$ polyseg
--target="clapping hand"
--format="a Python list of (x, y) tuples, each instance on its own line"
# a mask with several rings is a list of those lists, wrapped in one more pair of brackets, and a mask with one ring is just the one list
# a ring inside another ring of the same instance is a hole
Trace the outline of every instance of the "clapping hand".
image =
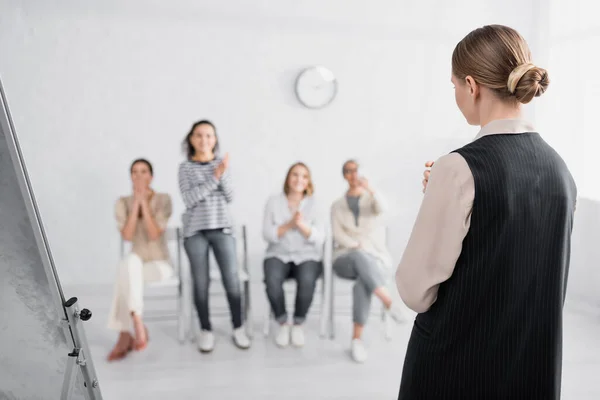
[(293, 226), (296, 227), (297, 227), (303, 223), (303, 216), (301, 212), (297, 211), (294, 215), (292, 219)]
[(312, 229), (310, 225), (305, 222), (303, 215), (300, 211), (295, 211), (294, 215), (290, 221), (291, 227), (297, 229), (304, 237), (308, 239), (312, 233)]
[(217, 179), (221, 178), (228, 167), (229, 163), (229, 155), (227, 152), (224, 157), (217, 167), (216, 166), (214, 174)]

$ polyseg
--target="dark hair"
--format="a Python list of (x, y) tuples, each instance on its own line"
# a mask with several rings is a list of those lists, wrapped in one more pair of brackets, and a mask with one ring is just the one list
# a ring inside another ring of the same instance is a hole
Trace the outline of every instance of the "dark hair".
[(133, 171), (133, 168), (136, 164), (141, 163), (145, 164), (148, 168), (150, 172), (150, 175), (154, 176), (153, 175), (153, 169), (152, 165), (148, 160), (141, 158), (133, 161), (130, 168), (130, 173), (134, 172)]
[(213, 128), (215, 136), (216, 142), (212, 152), (216, 155), (219, 150), (219, 142), (215, 125), (211, 121), (207, 120), (201, 120), (194, 123), (192, 126), (183, 142), (183, 150), (186, 155), (188, 159), (192, 159), (195, 154), (195, 150), (191, 143), (191, 138), (195, 129), (199, 126), (203, 125), (207, 125)]
[(342, 169), (342, 173), (344, 176), (346, 172), (346, 168), (348, 164), (354, 164), (358, 167), (359, 166), (358, 162), (354, 159), (350, 159), (345, 162), (344, 163)]

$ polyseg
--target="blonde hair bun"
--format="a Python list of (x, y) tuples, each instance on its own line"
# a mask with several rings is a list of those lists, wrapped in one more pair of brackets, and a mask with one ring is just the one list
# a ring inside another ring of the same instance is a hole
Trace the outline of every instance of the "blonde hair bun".
[(535, 97), (541, 96), (546, 90), (550, 82), (547, 71), (545, 69), (537, 67), (531, 63), (526, 63), (518, 66), (510, 73), (507, 84), (508, 91), (515, 96), (520, 103), (527, 104)]
[(509, 27), (501, 25), (487, 25), (471, 32), (457, 44), (452, 55), (452, 73), (459, 80), (463, 80), (468, 76), (472, 76), (477, 83), (490, 89), (501, 99), (525, 104), (544, 93), (550, 82), (547, 71), (533, 64), (530, 50), (524, 38), (515, 30)]

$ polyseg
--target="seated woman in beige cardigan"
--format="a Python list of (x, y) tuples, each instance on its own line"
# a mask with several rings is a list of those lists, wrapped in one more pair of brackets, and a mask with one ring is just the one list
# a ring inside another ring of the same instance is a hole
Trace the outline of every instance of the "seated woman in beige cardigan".
[[(122, 239), (132, 243), (131, 253), (125, 256), (119, 265), (113, 300), (109, 318), (109, 328), (119, 332), (119, 340), (107, 358), (111, 361), (125, 357), (131, 350), (142, 350), (146, 348), (148, 339), (147, 331), (142, 319), (143, 299), (143, 283), (163, 280), (172, 276), (173, 270), (170, 263), (166, 240), (163, 234), (172, 211), (171, 199), (168, 194), (154, 192), (150, 186), (153, 174), (152, 164), (144, 159), (138, 159), (133, 162), (130, 169), (133, 186), (133, 194), (118, 199), (115, 208), (117, 223)], [(130, 334), (133, 329), (134, 335)]]
[[(379, 193), (372, 189), (366, 179), (358, 175), (358, 163), (352, 159), (343, 164), (343, 175), (350, 186), (345, 195), (332, 204), (332, 231), (334, 244), (333, 263), (333, 270), (341, 278), (356, 280), (353, 291), (353, 318), (354, 326), (351, 347), (352, 358), (357, 362), (364, 362), (367, 357), (367, 352), (361, 340), (362, 332), (369, 314), (372, 294), (378, 297), (388, 310), (392, 310), (392, 299), (384, 284), (391, 276), (391, 257), (386, 246), (386, 230), (381, 218), (384, 210), (384, 203)], [(401, 312), (395, 310), (391, 315), (396, 320), (402, 319)]]

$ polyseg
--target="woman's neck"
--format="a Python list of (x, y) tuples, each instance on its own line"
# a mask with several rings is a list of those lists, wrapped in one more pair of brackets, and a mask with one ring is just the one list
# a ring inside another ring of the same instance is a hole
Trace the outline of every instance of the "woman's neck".
[(145, 188), (146, 196), (148, 199), (152, 198), (155, 192), (154, 193), (153, 189), (149, 186)]
[(347, 194), (347, 195), (355, 197), (361, 195), (363, 191), (363, 188), (359, 186), (353, 187), (352, 186), (348, 189)]
[(298, 192), (289, 192), (287, 195), (288, 203), (296, 204), (300, 202), (301, 202), (304, 197), (304, 193)]
[(215, 159), (214, 153), (202, 153), (196, 152), (192, 158), (192, 160), (200, 162), (207, 162), (211, 161)]
[(521, 119), (522, 117), (521, 107), (510, 102), (503, 101), (495, 98), (489, 98), (489, 101), (482, 101), (480, 112), (479, 125), (482, 127), (495, 120), (516, 119)]

